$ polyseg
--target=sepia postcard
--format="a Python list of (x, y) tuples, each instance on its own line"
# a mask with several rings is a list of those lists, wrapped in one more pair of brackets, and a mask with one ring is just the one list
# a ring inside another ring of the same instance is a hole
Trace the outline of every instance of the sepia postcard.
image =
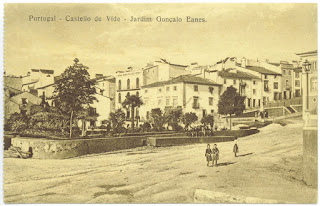
[(3, 204), (91, 203), (251, 203), (318, 203), (318, 197), (318, 23), (318, 3), (225, 3), (4, 3), (3, 52), (4, 56), (3, 89)]

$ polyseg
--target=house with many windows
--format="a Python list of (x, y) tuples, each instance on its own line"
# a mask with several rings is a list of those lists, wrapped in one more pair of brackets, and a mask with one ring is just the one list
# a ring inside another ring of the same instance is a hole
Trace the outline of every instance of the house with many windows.
[[(115, 109), (123, 109), (126, 115), (126, 127), (130, 126), (131, 115), (130, 108), (126, 109), (122, 108), (122, 103), (125, 99), (127, 95), (134, 95), (141, 96), (141, 86), (143, 86), (143, 69), (134, 69), (130, 66), (127, 70), (119, 71), (116, 73), (115, 78)], [(139, 124), (139, 108), (135, 108), (136, 111), (134, 111), (135, 117), (133, 118), (137, 119), (137, 124)]]
[(174, 108), (181, 108), (183, 111), (183, 113), (192, 112), (196, 113), (200, 121), (202, 117), (208, 114), (212, 114), (213, 115), (217, 114), (218, 108), (217, 106), (221, 89), (221, 85), (211, 80), (206, 79), (192, 75), (182, 75), (175, 78), (165, 81), (161, 81), (157, 82), (147, 85), (142, 86), (142, 89), (144, 105), (142, 105), (140, 109), (141, 119), (145, 121), (149, 119), (151, 110), (154, 109), (159, 108), (163, 111)]

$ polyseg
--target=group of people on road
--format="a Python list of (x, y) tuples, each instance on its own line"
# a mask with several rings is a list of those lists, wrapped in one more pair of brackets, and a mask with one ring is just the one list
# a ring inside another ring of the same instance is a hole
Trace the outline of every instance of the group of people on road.
[[(211, 144), (207, 144), (207, 149), (206, 147), (205, 155), (207, 162), (207, 166), (209, 166), (210, 162), (212, 162), (212, 166), (218, 166), (219, 154), (219, 149), (217, 148), (217, 144), (214, 144), (213, 148), (211, 150), (210, 145)], [(237, 138), (235, 138), (234, 142), (233, 151), (234, 154), (236, 158), (239, 151), (239, 146)]]

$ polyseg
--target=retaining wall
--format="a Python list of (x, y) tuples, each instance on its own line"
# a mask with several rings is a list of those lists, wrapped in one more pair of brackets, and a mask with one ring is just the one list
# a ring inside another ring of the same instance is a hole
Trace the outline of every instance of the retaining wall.
[(12, 138), (12, 145), (20, 148), (26, 152), (32, 150), (32, 158), (43, 159), (62, 159), (75, 157), (83, 155), (90, 154), (99, 153), (132, 148), (143, 146), (144, 142), (146, 142), (147, 137), (133, 137), (111, 138), (92, 139), (70, 140), (49, 140), (45, 139), (25, 138), (22, 137)]
[(150, 146), (160, 147), (169, 146), (184, 145), (188, 144), (203, 143), (212, 143), (221, 142), (232, 141), (234, 140), (234, 136), (215, 136), (213, 137), (181, 137), (169, 138), (149, 137), (147, 140), (147, 145)]

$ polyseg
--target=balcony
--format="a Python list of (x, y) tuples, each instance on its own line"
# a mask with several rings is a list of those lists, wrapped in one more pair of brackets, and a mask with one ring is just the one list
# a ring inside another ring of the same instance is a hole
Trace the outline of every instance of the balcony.
[(246, 82), (240, 82), (240, 86), (242, 87), (246, 87)]
[(200, 104), (198, 103), (193, 103), (192, 108), (195, 109), (199, 109), (200, 108)]

